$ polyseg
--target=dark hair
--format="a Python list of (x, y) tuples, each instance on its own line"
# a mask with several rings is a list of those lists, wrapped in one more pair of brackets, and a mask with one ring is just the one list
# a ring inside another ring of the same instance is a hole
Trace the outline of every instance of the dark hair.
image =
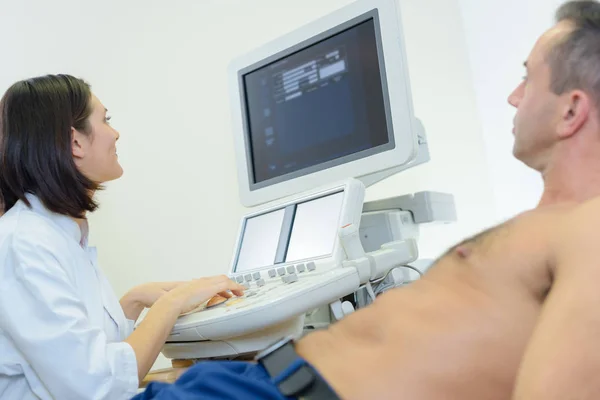
[(549, 51), (547, 60), (549, 64), (551, 73), (551, 90), (556, 94), (560, 95), (569, 90), (580, 89), (591, 95), (596, 104), (600, 104), (600, 2), (587, 0), (579, 0), (566, 2), (556, 12), (556, 22), (568, 21), (573, 25), (573, 30), (567, 34)]
[(86, 177), (76, 167), (72, 153), (72, 128), (88, 134), (90, 130), (87, 119), (91, 113), (91, 93), (90, 86), (82, 80), (68, 75), (47, 75), (18, 82), (11, 86), (0, 101), (0, 197), (6, 212), (20, 199), (30, 206), (25, 194), (30, 193), (36, 195), (50, 211), (77, 218), (82, 218), (86, 211), (94, 211), (98, 206), (93, 199), (93, 192), (101, 187)]

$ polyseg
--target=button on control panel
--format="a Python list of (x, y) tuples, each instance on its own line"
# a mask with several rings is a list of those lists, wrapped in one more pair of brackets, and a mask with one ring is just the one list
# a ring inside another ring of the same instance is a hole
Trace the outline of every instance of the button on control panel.
[[(296, 282), (301, 279), (298, 275), (316, 270), (317, 266), (315, 262), (311, 261), (305, 263), (301, 263), (294, 265), (290, 265), (278, 267), (274, 266), (270, 269), (232, 276), (231, 279), (240, 284), (246, 289), (246, 297), (252, 297), (259, 293), (272, 290), (274, 288), (267, 283), (276, 278), (281, 278), (281, 283), (288, 284)], [(263, 278), (263, 273), (265, 274), (266, 278)]]
[(282, 277), (282, 281), (287, 284), (291, 283), (299, 281), (298, 280), (298, 276), (294, 273), (286, 276)]

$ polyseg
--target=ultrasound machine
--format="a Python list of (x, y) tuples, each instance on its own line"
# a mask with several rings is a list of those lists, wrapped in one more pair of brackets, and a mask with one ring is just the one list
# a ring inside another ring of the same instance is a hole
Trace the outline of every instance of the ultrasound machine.
[(254, 210), (242, 218), (229, 272), (230, 277), (246, 287), (245, 294), (212, 306), (206, 304), (179, 318), (162, 351), (167, 358), (189, 360), (242, 358), (255, 353), (284, 336), (298, 337), (310, 330), (325, 328), (371, 302), (383, 291), (409, 283), (411, 270), (419, 270), (418, 238), (419, 224), (431, 222), (451, 222), (456, 220), (453, 195), (438, 192), (400, 193), (397, 197), (365, 202), (365, 188), (383, 179), (429, 160), (425, 131), (413, 111), (399, 6), (395, 0), (359, 0), (232, 61), (229, 72), (234, 137), (241, 203)]

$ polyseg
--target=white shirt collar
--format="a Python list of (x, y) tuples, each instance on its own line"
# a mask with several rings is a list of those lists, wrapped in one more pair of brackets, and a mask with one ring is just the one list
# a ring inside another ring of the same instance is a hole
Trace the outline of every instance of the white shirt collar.
[[(65, 232), (83, 247), (87, 247), (88, 225), (87, 220), (84, 220), (84, 233), (82, 236), (82, 230), (79, 225), (75, 220), (68, 216), (52, 212), (46, 208), (40, 199), (35, 195), (27, 192), (25, 196), (31, 205), (30, 210), (37, 214), (49, 219)], [(20, 199), (19, 202), (25, 207), (27, 207)]]

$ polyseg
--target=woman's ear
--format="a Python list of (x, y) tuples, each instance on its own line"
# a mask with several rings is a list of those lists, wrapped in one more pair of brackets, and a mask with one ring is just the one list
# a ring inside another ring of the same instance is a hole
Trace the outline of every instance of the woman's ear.
[(87, 137), (76, 129), (72, 127), (71, 129), (72, 139), (71, 143), (72, 145), (72, 154), (74, 158), (79, 159), (84, 158), (85, 154), (85, 146)]

